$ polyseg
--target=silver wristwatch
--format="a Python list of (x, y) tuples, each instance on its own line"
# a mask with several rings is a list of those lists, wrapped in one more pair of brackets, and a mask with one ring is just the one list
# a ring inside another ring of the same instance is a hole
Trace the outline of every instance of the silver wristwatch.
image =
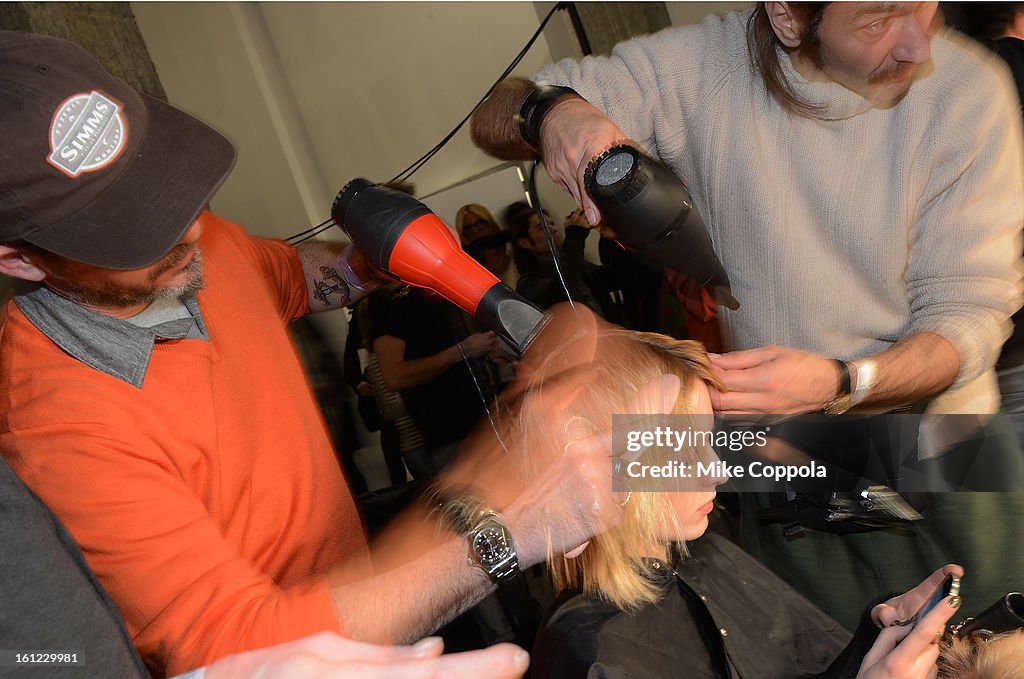
[(505, 584), (515, 579), (521, 572), (513, 538), (501, 515), (493, 510), (487, 509), (478, 513), (474, 525), (468, 532), (468, 550), (467, 563), (484, 571), (492, 581), (500, 585)]

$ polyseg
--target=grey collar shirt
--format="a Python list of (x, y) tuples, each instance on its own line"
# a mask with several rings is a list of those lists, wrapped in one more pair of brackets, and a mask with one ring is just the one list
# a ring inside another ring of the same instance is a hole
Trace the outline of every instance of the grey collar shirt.
[(189, 314), (148, 327), (86, 309), (40, 285), (14, 295), (14, 300), (18, 307), (35, 326), (68, 354), (93, 368), (140, 388), (144, 381), (155, 343), (159, 341), (194, 338), (208, 341), (209, 337), (195, 296), (184, 297), (180, 301)]

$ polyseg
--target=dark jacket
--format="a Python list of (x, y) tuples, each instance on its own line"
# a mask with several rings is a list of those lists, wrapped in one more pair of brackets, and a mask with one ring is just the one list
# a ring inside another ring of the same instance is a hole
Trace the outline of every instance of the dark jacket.
[[(29, 490), (0, 457), (0, 616), (0, 645), (7, 649), (7, 663), (0, 665), (0, 677), (45, 677), (52, 679), (67, 677), (89, 677), (148, 678), (149, 674), (136, 651), (119, 611), (89, 569), (77, 545), (60, 522), (33, 492)], [(13, 651), (75, 653), (74, 663), (63, 666), (14, 665)]]
[(650, 560), (655, 580), (665, 588), (665, 598), (634, 613), (623, 612), (604, 600), (579, 594), (561, 598), (545, 620), (534, 648), (531, 666), (534, 679), (655, 679), (688, 678), (796, 679), (802, 677), (853, 677), (876, 634), (871, 626), (860, 631), (852, 644), (849, 632), (739, 548), (721, 536), (710, 534), (687, 544), (691, 556), (671, 564)]

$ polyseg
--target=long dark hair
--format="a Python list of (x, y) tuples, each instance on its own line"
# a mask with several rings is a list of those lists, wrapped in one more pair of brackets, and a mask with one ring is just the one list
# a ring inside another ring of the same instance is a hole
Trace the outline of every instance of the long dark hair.
[(531, 218), (535, 213), (534, 209), (528, 204), (521, 200), (508, 206), (504, 211), (503, 218), (507, 229), (513, 234), (512, 251), (513, 259), (520, 274), (529, 271), (533, 271), (537, 265), (537, 257), (530, 251), (521, 247), (518, 242), (520, 238), (530, 238), (529, 229)]
[[(777, 100), (787, 111), (812, 118), (821, 111), (822, 106), (807, 101), (794, 92), (780, 61), (779, 49), (788, 50), (779, 40), (773, 28), (764, 3), (759, 3), (749, 19), (747, 26), (747, 38), (748, 48), (753, 65), (761, 74), (769, 94)], [(821, 46), (818, 31), (827, 2), (790, 2), (789, 7), (797, 16), (803, 28), (799, 49), (816, 64), (821, 65)]]

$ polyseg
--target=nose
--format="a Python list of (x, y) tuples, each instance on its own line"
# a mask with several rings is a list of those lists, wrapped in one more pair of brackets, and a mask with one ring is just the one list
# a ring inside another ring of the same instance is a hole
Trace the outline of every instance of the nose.
[(942, 24), (939, 18), (937, 3), (923, 3), (922, 7), (905, 21), (901, 27), (896, 44), (891, 52), (893, 59), (898, 62), (921, 64), (930, 59), (931, 41)]
[(703, 469), (711, 473), (701, 474), (697, 476), (698, 485), (700, 490), (709, 491), (714, 491), (716, 487), (725, 484), (730, 478), (727, 471), (725, 462), (721, 459), (713, 448), (709, 447), (700, 452), (700, 461), (704, 463)]

